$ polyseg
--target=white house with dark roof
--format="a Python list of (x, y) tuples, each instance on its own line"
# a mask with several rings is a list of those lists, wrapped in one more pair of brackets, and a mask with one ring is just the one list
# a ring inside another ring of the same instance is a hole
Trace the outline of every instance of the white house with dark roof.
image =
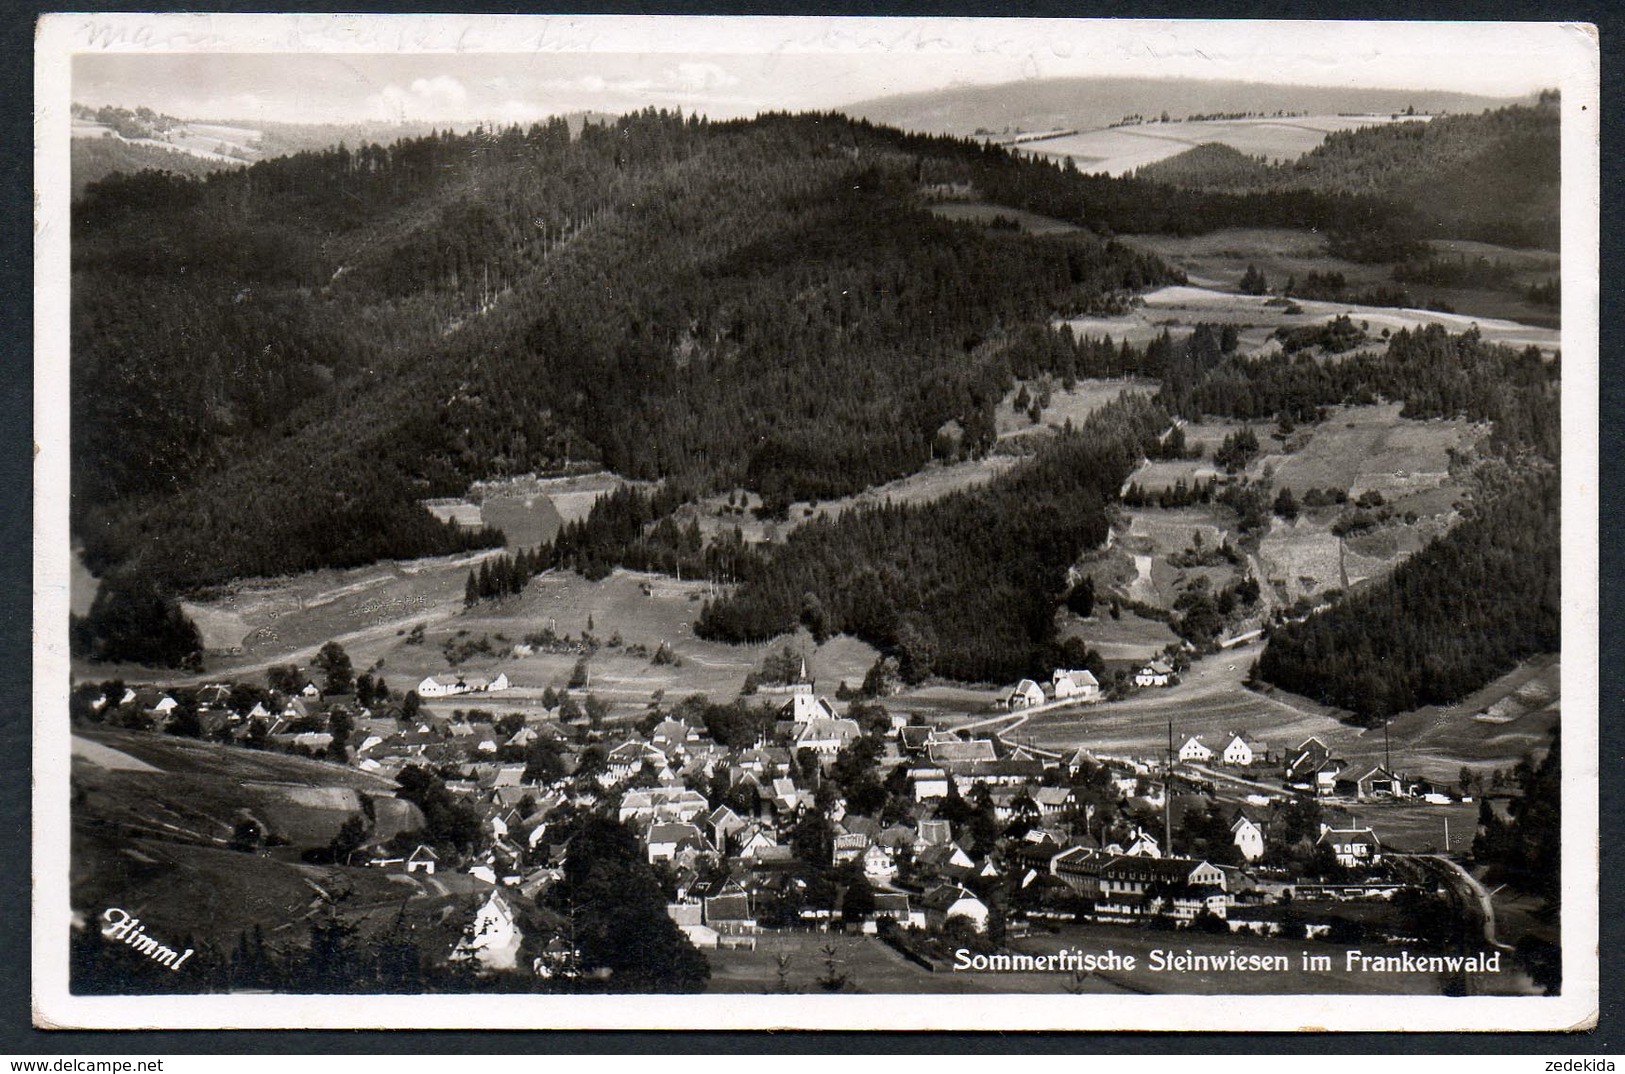
[(944, 884), (927, 893), (922, 900), (927, 920), (932, 927), (941, 928), (954, 918), (963, 918), (971, 922), (977, 931), (985, 931), (990, 913), (989, 908), (969, 890), (956, 884)]
[(1347, 828), (1335, 828), (1322, 824), (1321, 833), (1316, 845), (1330, 845), (1339, 864), (1347, 868), (1356, 868), (1380, 863), (1382, 859), (1382, 847), (1374, 830), (1369, 827)]
[(1267, 761), (1268, 751), (1264, 744), (1242, 733), (1234, 733), (1220, 755), (1223, 763), (1231, 766), (1246, 767)]
[(1204, 763), (1212, 760), (1214, 753), (1212, 749), (1205, 744), (1200, 736), (1191, 736), (1180, 746), (1177, 754), (1180, 761), (1187, 763), (1191, 762)]
[(1151, 661), (1142, 666), (1136, 673), (1134, 680), (1136, 686), (1143, 687), (1166, 687), (1170, 685), (1173, 672), (1169, 665), (1160, 661)]
[(1238, 810), (1230, 826), (1233, 842), (1245, 861), (1256, 862), (1263, 856), (1265, 849), (1265, 841), (1262, 829), (1259, 825), (1243, 812)]

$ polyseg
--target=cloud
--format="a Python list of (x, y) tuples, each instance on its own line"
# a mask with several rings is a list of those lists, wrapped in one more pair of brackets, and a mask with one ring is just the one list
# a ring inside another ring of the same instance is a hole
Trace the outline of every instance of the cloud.
[(701, 93), (724, 89), (738, 85), (740, 80), (718, 64), (706, 62), (684, 62), (676, 65), (675, 69), (666, 71), (666, 80), (672, 84), (672, 88), (680, 92), (691, 93)]
[(387, 85), (378, 93), (368, 98), (369, 110), (381, 118), (392, 120), (456, 118), (464, 112), (469, 99), (468, 89), (460, 80), (447, 75), (440, 75), (430, 78), (416, 78), (405, 88), (393, 83)]

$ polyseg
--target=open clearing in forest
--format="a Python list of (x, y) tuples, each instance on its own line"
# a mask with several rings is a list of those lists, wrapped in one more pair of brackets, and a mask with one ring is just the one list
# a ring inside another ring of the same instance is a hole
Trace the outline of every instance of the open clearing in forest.
[(1042, 430), (1050, 432), (1061, 430), (1069, 422), (1076, 428), (1095, 412), (1126, 394), (1154, 395), (1160, 388), (1158, 381), (1142, 378), (1086, 379), (1078, 381), (1070, 392), (1057, 383), (1051, 384), (1050, 403), (1043, 411), (1039, 422), (1034, 423), (1026, 411), (1017, 409), (1013, 404), (1024, 386), (1031, 400), (1038, 400), (1043, 381), (1019, 382), (1001, 401), (995, 415), (997, 434), (1002, 439)]
[[(1117, 343), (1125, 339), (1141, 345), (1168, 330), (1176, 339), (1185, 337), (1198, 323), (1229, 324), (1238, 328), (1240, 354), (1257, 354), (1279, 350), (1280, 343), (1270, 338), (1278, 327), (1299, 328), (1328, 322), (1338, 315), (1347, 315), (1375, 338), (1386, 328), (1390, 333), (1435, 323), (1456, 334), (1476, 325), (1485, 341), (1521, 348), (1536, 346), (1549, 356), (1560, 348), (1560, 331), (1505, 319), (1416, 309), (1369, 306), (1304, 299), (1292, 300), (1301, 312), (1289, 312), (1290, 307), (1269, 296), (1242, 295), (1208, 287), (1172, 285), (1145, 294), (1142, 303), (1124, 315), (1067, 319), (1076, 335), (1095, 337), (1109, 335)], [(1233, 272), (1236, 280), (1246, 268), (1242, 266)]]
[(1063, 161), (1071, 158), (1080, 171), (1118, 176), (1183, 152), (1195, 146), (1214, 143), (1227, 145), (1250, 156), (1262, 156), (1272, 161), (1293, 161), (1321, 144), (1329, 132), (1401, 121), (1424, 122), (1428, 117), (1314, 115), (1310, 116), (1159, 122), (1101, 129), (1024, 143), (1015, 148), (1021, 153)]
[(966, 201), (962, 202), (944, 202), (931, 205), (930, 210), (932, 214), (944, 219), (985, 224), (989, 224), (1001, 218), (1019, 225), (1019, 230), (1036, 235), (1047, 235), (1075, 233), (1082, 230), (1076, 225), (1055, 218), (991, 203)]
[(1417, 283), (1400, 283), (1393, 279), (1394, 264), (1356, 262), (1334, 257), (1327, 250), (1325, 238), (1317, 233), (1287, 228), (1231, 228), (1198, 236), (1124, 235), (1121, 241), (1157, 256), (1185, 272), (1191, 285), (1235, 292), (1248, 265), (1259, 269), (1273, 293), (1295, 280), (1298, 287), (1306, 286), (1310, 273), (1342, 275), (1350, 298), (1380, 288), (1402, 288), (1418, 302), (1444, 305), (1464, 316), (1556, 327), (1560, 310), (1527, 301), (1527, 288), (1555, 279), (1559, 272), (1557, 255), (1547, 251), (1527, 250), (1459, 240), (1431, 240), (1428, 244), (1438, 258), (1499, 261), (1511, 271), (1504, 288), (1439, 286)]

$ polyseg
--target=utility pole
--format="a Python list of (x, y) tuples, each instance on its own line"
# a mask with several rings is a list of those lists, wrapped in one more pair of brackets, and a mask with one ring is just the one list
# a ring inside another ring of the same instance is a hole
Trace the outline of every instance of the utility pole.
[(1164, 847), (1163, 852), (1166, 857), (1173, 857), (1171, 830), (1171, 814), (1173, 798), (1172, 766), (1173, 762), (1173, 734), (1171, 718), (1167, 725), (1167, 746), (1165, 754), (1165, 768)]
[(1384, 719), (1384, 748), (1385, 762), (1384, 766), (1387, 773), (1391, 776), (1392, 772), (1391, 752), (1390, 748), (1389, 729), (1390, 715), (1385, 714)]

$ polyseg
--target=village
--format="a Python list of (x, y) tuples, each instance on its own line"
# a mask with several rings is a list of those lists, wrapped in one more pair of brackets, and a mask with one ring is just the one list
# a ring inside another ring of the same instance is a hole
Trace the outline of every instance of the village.
[[(990, 712), (975, 716), (888, 711), (883, 697), (826, 698), (790, 649), (772, 656), (733, 702), (653, 697), (637, 720), (612, 719), (584, 686), (544, 692), (541, 712), (498, 714), (513, 685), (506, 674), (430, 674), (398, 698), (369, 673), (354, 674), (342, 649), (330, 643), (309, 669), (272, 668), (266, 687), (240, 681), (181, 687), (82, 684), (74, 693), (76, 721), (214, 741), (230, 747), (301, 755), (417, 789), (438, 783), (465, 826), (452, 835), (442, 815), (404, 801), (349, 816), (326, 848), (291, 845), (267, 818), (241, 813), (232, 839), (235, 850), (422, 878), (457, 876), (479, 906), (444, 958), (490, 972), (566, 977), (580, 970), (566, 927), (536, 936), (533, 909), (566, 870), (570, 820), (589, 813), (611, 819), (633, 833), (681, 934), (715, 960), (783, 934), (809, 932), (875, 936), (919, 969), (944, 970), (956, 948), (993, 952), (1046, 929), (1123, 926), (1266, 938), (1418, 942), (1428, 913), (1477, 883), (1427, 846), (1390, 846), (1373, 817), (1394, 806), (1471, 802), (1470, 791), (1397, 775), (1384, 757), (1342, 757), (1319, 738), (1264, 743), (1241, 731), (1223, 737), (1168, 734), (1168, 748), (1145, 755), (1034, 747), (1014, 732), (1036, 713), (1088, 710), (1113, 704), (1090, 670), (1057, 668), (1045, 684), (1029, 678), (1000, 693)], [(1118, 692), (1177, 690), (1178, 673), (1160, 658), (1117, 678)]]

